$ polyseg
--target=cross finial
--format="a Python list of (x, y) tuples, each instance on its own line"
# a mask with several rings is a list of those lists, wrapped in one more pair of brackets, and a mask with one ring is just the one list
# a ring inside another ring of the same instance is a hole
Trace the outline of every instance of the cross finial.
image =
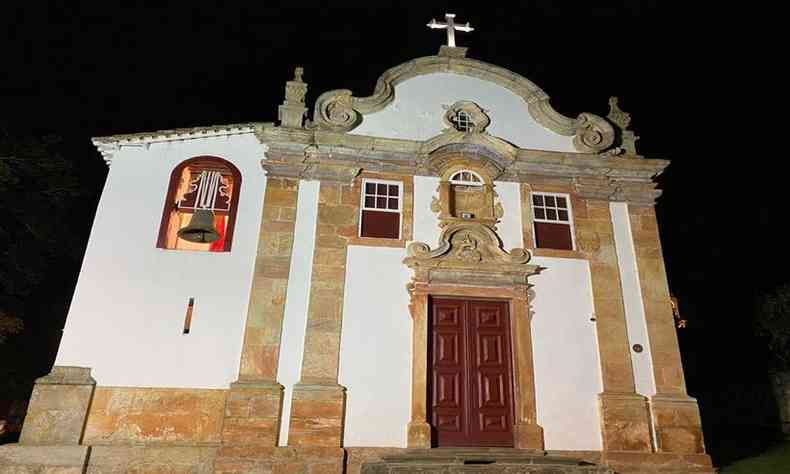
[(446, 23), (441, 23), (433, 19), (427, 24), (428, 27), (434, 29), (447, 29), (447, 46), (452, 47), (456, 47), (455, 38), (455, 30), (466, 32), (470, 32), (474, 30), (468, 22), (464, 25), (456, 25), (454, 21), (455, 14), (445, 13)]

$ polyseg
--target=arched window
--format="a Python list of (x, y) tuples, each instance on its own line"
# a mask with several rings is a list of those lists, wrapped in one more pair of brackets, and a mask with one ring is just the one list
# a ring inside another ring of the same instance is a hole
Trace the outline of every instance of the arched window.
[(241, 183), (241, 176), (237, 168), (228, 161), (216, 157), (202, 156), (189, 159), (178, 165), (172, 172), (163, 212), (157, 243), (157, 248), (170, 249), (195, 250), (215, 252), (227, 252), (231, 250), (233, 233), (238, 205), (238, 199)]
[(455, 173), (451, 176), (450, 181), (453, 184), (472, 186), (483, 186), (483, 181), (479, 174), (473, 171), (467, 170), (462, 170)]

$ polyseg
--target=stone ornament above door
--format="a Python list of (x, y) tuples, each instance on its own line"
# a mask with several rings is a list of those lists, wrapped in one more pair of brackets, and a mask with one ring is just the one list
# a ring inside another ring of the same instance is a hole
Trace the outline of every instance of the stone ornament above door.
[(413, 283), (420, 282), (429, 282), (433, 284), (509, 287), (527, 285), (527, 277), (539, 273), (541, 267), (529, 264), (531, 254), (526, 250), (518, 248), (506, 251), (496, 233), (488, 226), (474, 222), (461, 222), (447, 225), (441, 232), (438, 246), (432, 250), (428, 244), (418, 242), (410, 243), (404, 263), (414, 271)]

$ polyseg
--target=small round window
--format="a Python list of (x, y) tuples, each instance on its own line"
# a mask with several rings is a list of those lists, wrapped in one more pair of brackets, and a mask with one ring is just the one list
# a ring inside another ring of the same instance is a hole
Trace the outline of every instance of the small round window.
[(454, 124), (456, 129), (463, 132), (468, 132), (472, 130), (475, 126), (470, 114), (463, 110), (458, 110), (455, 115), (453, 119)]

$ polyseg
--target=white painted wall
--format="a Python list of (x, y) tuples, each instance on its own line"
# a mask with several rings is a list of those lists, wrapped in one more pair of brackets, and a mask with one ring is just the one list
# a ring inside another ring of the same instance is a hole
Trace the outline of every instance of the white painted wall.
[(497, 232), (502, 240), (504, 249), (509, 251), (515, 248), (523, 248), (523, 236), (520, 191), (520, 187), (519, 183), (509, 182), (495, 182), (494, 188), (502, 203), (504, 211), (504, 214), (497, 226)]
[(317, 210), (320, 182), (300, 180), (299, 188), (294, 240), (284, 314), (277, 379), (285, 388), (284, 393), (279, 445), (287, 446), (293, 387), (300, 379), (307, 319), (315, 239), (315, 231), (317, 219)]
[(547, 268), (541, 274), (531, 277), (535, 296), (533, 302), (532, 334), (538, 423), (544, 428), (545, 449), (560, 450), (601, 450), (602, 446), (597, 401), (597, 396), (602, 390), (601, 377), (595, 323), (590, 320), (594, 310), (589, 265), (586, 260), (563, 258), (534, 257), (532, 263)]
[[(153, 144), (149, 147), (124, 147), (115, 154), (97, 212), (55, 364), (92, 367), (94, 377), (101, 386), (225, 388), (237, 377), (266, 178), (259, 162), (265, 150), (252, 134)], [(156, 244), (163, 207), (171, 172), (180, 162), (198, 155), (219, 156), (233, 163), (241, 172), (242, 182), (232, 252), (214, 253), (157, 249)], [(190, 335), (181, 334), (189, 297), (196, 297)]]
[(610, 206), (614, 233), (614, 237), (623, 292), (623, 297), (629, 345), (630, 348), (635, 344), (641, 344), (644, 349), (640, 354), (630, 349), (634, 379), (637, 393), (647, 396), (652, 396), (656, 392), (650, 347), (640, 283), (627, 203), (613, 203)]
[(414, 182), (413, 237), (414, 241), (426, 243), (435, 249), (439, 238), (440, 232), (438, 224), (437, 215), (431, 211), (430, 207), (433, 197), (438, 195), (439, 178), (435, 177), (414, 176)]
[(412, 328), (406, 284), (410, 279), (410, 271), (402, 262), (405, 256), (405, 249), (376, 247), (350, 246), (348, 250), (340, 356), (339, 383), (347, 388), (347, 397), (344, 446), (406, 447), (406, 427), (410, 418), (412, 341)]
[(360, 126), (353, 130), (352, 134), (414, 140), (426, 140), (437, 135), (446, 127), (442, 119), (446, 111), (442, 106), (449, 106), (460, 100), (473, 101), (486, 111), (491, 119), (487, 132), (523, 148), (570, 152), (575, 152), (572, 142), (572, 137), (560, 135), (543, 127), (532, 118), (523, 99), (502, 86), (480, 79), (452, 73), (434, 73), (411, 78), (395, 86), (395, 100), (381, 111), (365, 116)]

